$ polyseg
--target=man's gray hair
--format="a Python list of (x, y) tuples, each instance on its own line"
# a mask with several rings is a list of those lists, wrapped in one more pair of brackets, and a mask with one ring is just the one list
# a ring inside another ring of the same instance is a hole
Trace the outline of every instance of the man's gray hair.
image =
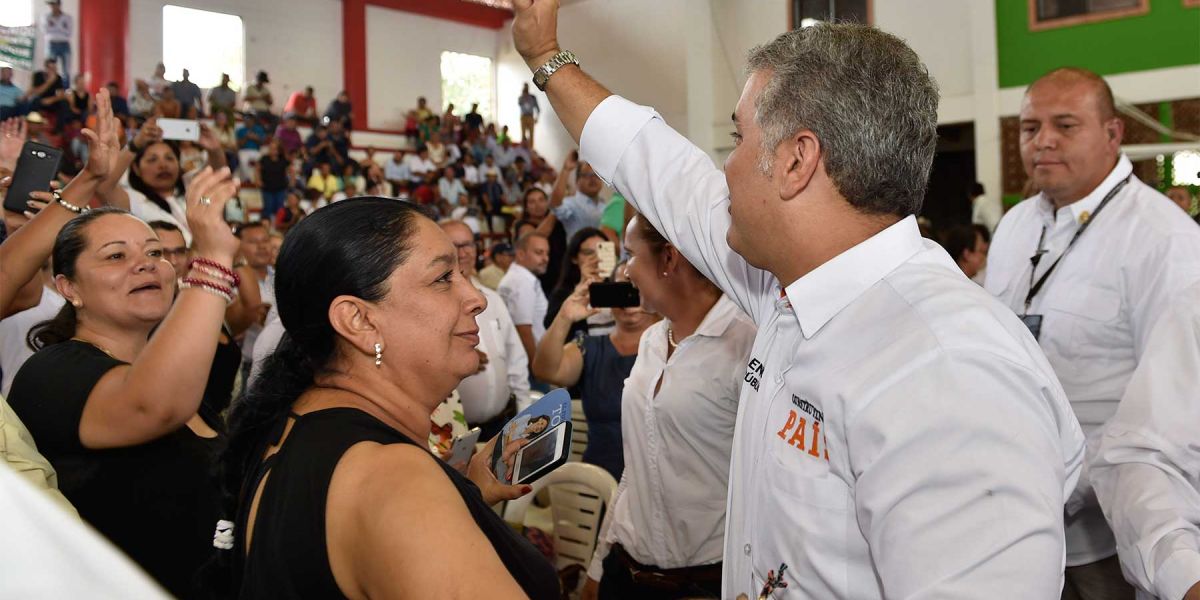
[(811, 130), (819, 140), (826, 170), (842, 195), (862, 213), (908, 215), (920, 212), (936, 147), (938, 88), (915, 52), (897, 37), (865, 25), (842, 23), (826, 23), (784, 33), (771, 42), (752, 49), (748, 58), (747, 73), (761, 73), (770, 77), (757, 101), (754, 119), (764, 134), (759, 166), (768, 174), (778, 145), (802, 130)]

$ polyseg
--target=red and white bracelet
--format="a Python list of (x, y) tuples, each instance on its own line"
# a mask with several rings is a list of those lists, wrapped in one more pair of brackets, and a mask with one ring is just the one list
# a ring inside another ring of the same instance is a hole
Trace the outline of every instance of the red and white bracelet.
[(227, 305), (232, 303), (234, 299), (234, 293), (232, 289), (206, 279), (191, 277), (184, 277), (178, 284), (180, 289), (197, 288), (218, 296), (225, 300)]

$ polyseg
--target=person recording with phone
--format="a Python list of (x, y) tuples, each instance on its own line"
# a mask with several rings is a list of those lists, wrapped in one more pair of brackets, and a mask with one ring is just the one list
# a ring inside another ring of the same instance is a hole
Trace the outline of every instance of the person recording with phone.
[[(573, 293), (580, 282), (584, 280), (598, 281), (609, 277), (613, 274), (609, 272), (600, 272), (600, 248), (607, 239), (600, 230), (592, 227), (582, 228), (571, 238), (556, 286), (548, 297), (548, 307), (544, 321), (547, 328), (551, 324), (567, 298)], [(611, 332), (614, 322), (610, 312), (605, 309), (585, 320), (573, 324), (568, 339), (573, 339), (579, 335), (602, 335)], [(615, 252), (611, 252), (609, 266), (615, 264)]]
[[(584, 280), (576, 286), (575, 292), (567, 298), (558, 314), (539, 342), (532, 364), (535, 379), (562, 387), (577, 387), (589, 428), (588, 444), (582, 458), (583, 462), (598, 465), (620, 480), (624, 465), (622, 450), (621, 401), (622, 387), (637, 358), (639, 344), (644, 332), (660, 318), (656, 315), (642, 310), (636, 302), (611, 307), (616, 326), (610, 334), (569, 338), (572, 326), (599, 312), (590, 302), (589, 286), (593, 280)], [(618, 263), (614, 278), (619, 282), (630, 281), (622, 265)]]
[(721, 567), (730, 458), (745, 363), (757, 330), (730, 299), (691, 265), (645, 218), (635, 216), (626, 228), (625, 247), (630, 259), (622, 270), (640, 294), (642, 310), (665, 317), (645, 330), (620, 400), (620, 424), (625, 466), (614, 502), (606, 516), (585, 584), (584, 599), (715, 597), (720, 595)]
[[(179, 227), (187, 242), (191, 244), (191, 232), (187, 222), (185, 197), (188, 183), (196, 172), (184, 172), (181, 167), (179, 146), (175, 141), (164, 140), (164, 131), (157, 123), (157, 116), (147, 120), (121, 151), (114, 169), (96, 192), (110, 205), (126, 209), (145, 221), (167, 221)], [(215, 170), (227, 166), (224, 151), (219, 138), (211, 128), (200, 125), (199, 144), (207, 154), (207, 165)], [(118, 183), (128, 168), (129, 190)]]

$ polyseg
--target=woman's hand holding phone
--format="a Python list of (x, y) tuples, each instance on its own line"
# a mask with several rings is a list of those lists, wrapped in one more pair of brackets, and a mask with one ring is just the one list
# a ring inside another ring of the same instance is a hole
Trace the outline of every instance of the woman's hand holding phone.
[[(488, 442), (483, 449), (475, 453), (468, 466), (467, 476), (479, 487), (484, 500), (490, 505), (502, 501), (515, 499), (532, 492), (532, 487), (528, 485), (509, 485), (498, 480), (490, 465), (491, 457), (498, 439), (498, 435)], [(528, 442), (524, 439), (511, 441), (505, 445), (502, 458), (507, 466), (511, 474), (516, 453)]]

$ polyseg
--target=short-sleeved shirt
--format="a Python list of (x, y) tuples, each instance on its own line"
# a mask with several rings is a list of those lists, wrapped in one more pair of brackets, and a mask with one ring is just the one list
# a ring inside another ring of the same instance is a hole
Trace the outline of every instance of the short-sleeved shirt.
[(533, 273), (523, 266), (514, 262), (501, 280), (497, 291), (503, 299), (516, 326), (531, 325), (535, 343), (540, 340), (546, 329), (543, 322), (548, 306), (548, 301), (539, 281)]
[(230, 88), (226, 87), (217, 87), (210, 90), (208, 97), (210, 108), (214, 109), (219, 108), (232, 109), (236, 101), (236, 92)]
[(568, 241), (580, 230), (587, 227), (598, 228), (607, 204), (600, 198), (592, 199), (582, 193), (577, 193), (564, 199), (561, 205), (554, 209), (554, 213), (566, 230), (566, 236)]
[[(258, 124), (256, 124), (251, 127), (244, 126), (237, 129), (236, 136), (239, 142), (247, 137), (248, 133), (252, 132), (259, 137), (260, 140), (265, 139), (266, 135), (265, 128)], [(244, 149), (253, 150), (260, 149), (260, 142), (251, 140), (246, 142)]]
[[(38, 101), (54, 97), (60, 89), (64, 91), (69, 88), (61, 76), (57, 76), (57, 83), (50, 86), (43, 92), (32, 99)], [(39, 71), (34, 74), (32, 82), (31, 89), (35, 89), (44, 84), (47, 80), (47, 74), (43, 71)]]
[(194, 82), (188, 81), (180, 81), (170, 84), (176, 98), (185, 110), (192, 107), (199, 108), (202, 93), (200, 89)]
[(16, 106), (24, 92), (21, 88), (13, 84), (0, 83), (0, 108), (6, 108)]
[(300, 91), (296, 91), (290, 96), (284, 108), (284, 112), (302, 116), (307, 114), (311, 111), (315, 112), (317, 103), (315, 98), (307, 95)]
[(134, 446), (99, 450), (84, 447), (79, 434), (83, 411), (93, 388), (109, 370), (125, 364), (86, 342), (71, 340), (43, 348), (27, 361), (14, 380), (9, 402), (37, 441), (40, 450), (58, 471), (60, 491), (76, 506), (81, 517), (112, 541), (176, 597), (197, 597), (192, 581), (200, 566), (211, 556), (212, 532), (220, 511), (220, 494), (210, 475), (221, 439), (198, 437), (185, 425), (155, 440)]
[(259, 160), (261, 179), (260, 183), (264, 191), (273, 192), (279, 192), (287, 189), (289, 184), (287, 170), (290, 165), (290, 161), (281, 156), (273, 159), (268, 155), (262, 155)]

